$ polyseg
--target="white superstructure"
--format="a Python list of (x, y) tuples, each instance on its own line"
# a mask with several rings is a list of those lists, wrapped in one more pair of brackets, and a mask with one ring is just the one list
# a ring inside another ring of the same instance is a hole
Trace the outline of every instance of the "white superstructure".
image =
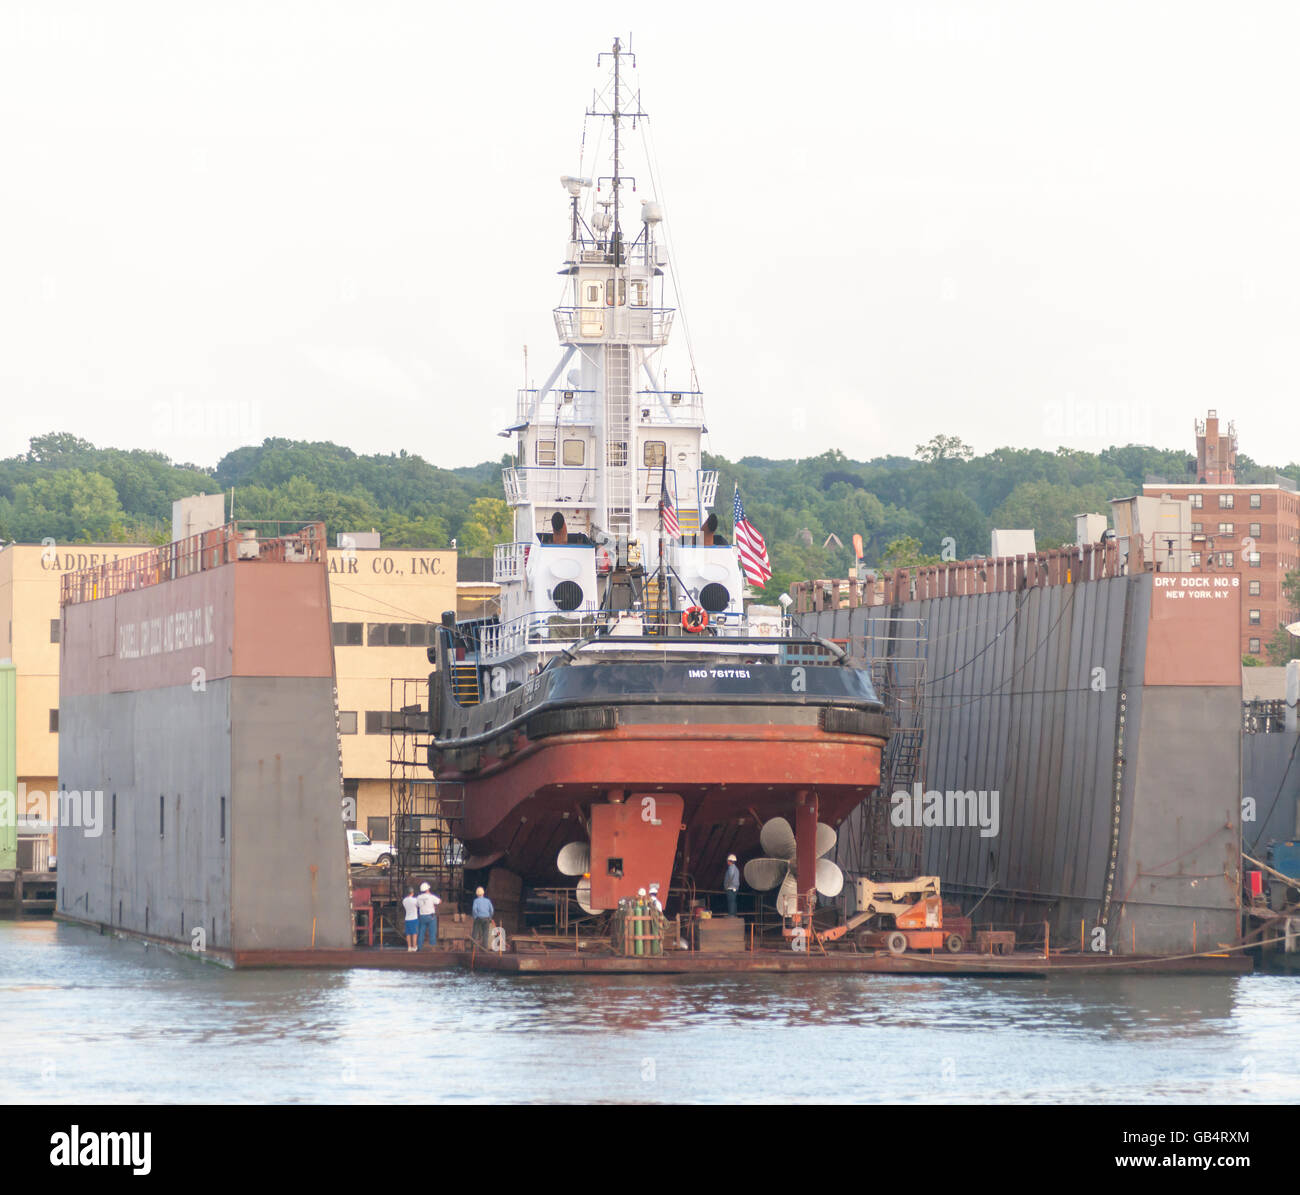
[[(702, 651), (718, 636), (744, 634), (743, 579), (733, 547), (704, 545), (703, 528), (716, 498), (717, 473), (702, 467), (703, 404), (699, 388), (665, 386), (663, 358), (676, 312), (668, 297), (668, 258), (661, 236), (663, 209), (654, 199), (628, 200), (638, 181), (625, 171), (626, 133), (645, 117), (624, 76), (635, 60), (617, 41), (599, 60), (610, 67), (608, 82), (588, 113), (608, 135), (608, 173), (560, 178), (568, 196), (565, 302), (554, 311), (561, 356), (541, 387), (519, 392), (515, 423), (505, 431), (515, 437), (515, 464), (504, 471), (505, 494), (513, 515), (514, 541), (496, 548), (493, 577), (502, 587), (500, 625), (483, 627), (480, 663), (505, 665), (509, 682), (531, 676), (543, 656), (593, 636), (658, 636), (657, 647), (691, 606), (706, 610), (709, 628), (688, 638)], [(661, 502), (666, 493), (681, 532), (676, 538), (665, 534)]]

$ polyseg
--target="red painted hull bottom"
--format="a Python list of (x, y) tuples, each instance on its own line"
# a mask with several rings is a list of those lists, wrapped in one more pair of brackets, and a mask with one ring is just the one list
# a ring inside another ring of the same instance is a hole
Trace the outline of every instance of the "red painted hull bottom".
[(576, 882), (559, 874), (555, 863), (560, 848), (571, 841), (587, 841), (591, 805), (662, 793), (678, 794), (684, 803), (671, 882), (691, 882), (699, 889), (720, 889), (727, 853), (736, 853), (742, 862), (757, 852), (760, 824), (779, 815), (795, 825), (797, 793), (816, 794), (819, 820), (835, 827), (878, 786), (883, 739), (860, 735), (828, 733), (815, 726), (669, 724), (623, 726), (613, 730), (557, 735), (529, 743), (479, 772), (461, 774), (443, 771), (438, 779), (464, 783), (464, 835), (472, 866), (502, 866), (534, 886), (559, 886)]

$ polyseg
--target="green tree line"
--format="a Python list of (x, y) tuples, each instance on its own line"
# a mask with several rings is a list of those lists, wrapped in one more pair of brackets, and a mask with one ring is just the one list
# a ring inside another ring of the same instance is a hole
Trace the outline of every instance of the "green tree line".
[[(749, 519), (767, 541), (774, 575), (763, 596), (773, 600), (796, 580), (846, 576), (853, 559), (852, 536), (863, 536), (865, 564), (878, 568), (937, 559), (946, 546), (957, 559), (988, 553), (992, 528), (1032, 528), (1042, 549), (1073, 542), (1076, 513), (1107, 512), (1109, 499), (1139, 494), (1149, 476), (1184, 482), (1190, 477), (1188, 454), (1135, 445), (1109, 447), (1099, 452), (1000, 448), (978, 456), (957, 437), (937, 435), (911, 457), (891, 456), (856, 462), (837, 450), (801, 460), (705, 456), (704, 467), (719, 471), (717, 511), (723, 531), (731, 533), (731, 491), (738, 482)], [(53, 433), (31, 439), (28, 452), (0, 461), (0, 539), (23, 542), (166, 542), (173, 500), (193, 493), (233, 493), (235, 518), (325, 521), (332, 542), (339, 532), (377, 530), (393, 548), (447, 548), (453, 542), (468, 556), (489, 556), (493, 545), (511, 537), (509, 512), (502, 497), (501, 470), (511, 459), (446, 470), (410, 453), (361, 455), (334, 443), (272, 439), (230, 452), (212, 468), (172, 461), (160, 453), (97, 447), (69, 433)], [(1267, 483), (1280, 473), (1300, 482), (1300, 463), (1271, 469), (1238, 455), (1238, 481)]]

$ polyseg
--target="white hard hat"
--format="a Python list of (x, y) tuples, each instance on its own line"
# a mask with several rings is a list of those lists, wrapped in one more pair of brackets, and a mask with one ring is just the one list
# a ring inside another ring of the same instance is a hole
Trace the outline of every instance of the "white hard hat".
[(735, 862), (737, 857), (733, 854), (729, 854), (727, 857), (727, 862)]
[(420, 886), (420, 892), (426, 892), (430, 890), (430, 886), (428, 882), (423, 882)]
[(660, 885), (657, 883), (651, 883), (648, 890), (652, 893), (656, 893), (659, 891)]

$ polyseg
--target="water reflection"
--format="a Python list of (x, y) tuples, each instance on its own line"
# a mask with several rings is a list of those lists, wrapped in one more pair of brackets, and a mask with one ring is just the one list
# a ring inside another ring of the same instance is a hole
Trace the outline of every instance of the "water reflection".
[(0, 1073), (0, 1098), (7, 1100), (382, 1102), (405, 1100), (686, 1102), (915, 1101), (1282, 1100), (1300, 1098), (1300, 1025), (1296, 980), (1276, 976), (1183, 978), (930, 979), (916, 976), (516, 977), (447, 973), (244, 971), (201, 965), (140, 944), (54, 923), (0, 923), (0, 1013), (6, 1025), (7, 1065)]

